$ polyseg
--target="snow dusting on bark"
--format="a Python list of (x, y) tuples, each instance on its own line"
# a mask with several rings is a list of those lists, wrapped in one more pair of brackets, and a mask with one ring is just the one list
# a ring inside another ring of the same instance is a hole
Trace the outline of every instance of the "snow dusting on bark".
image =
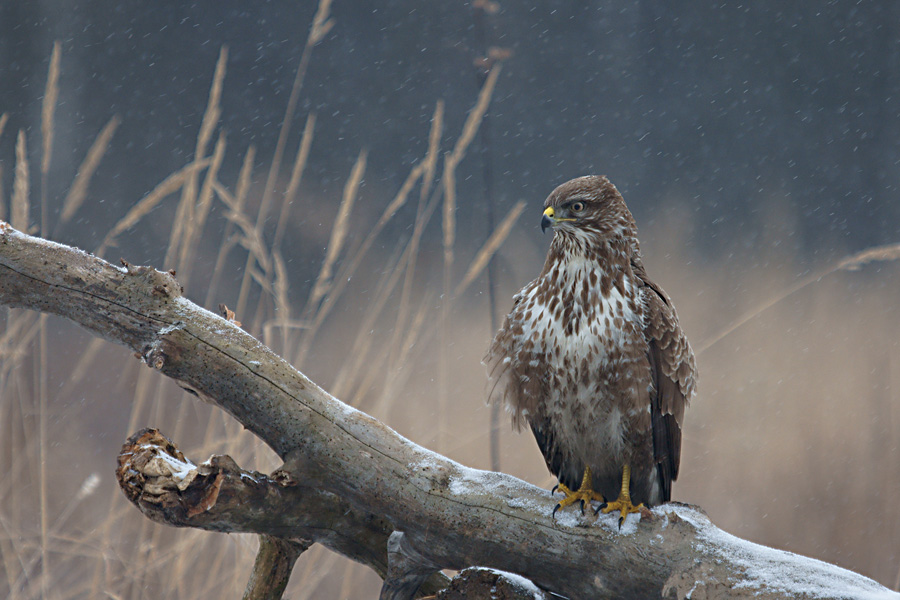
[(744, 580), (735, 584), (734, 588), (776, 590), (793, 597), (830, 598), (840, 597), (871, 600), (899, 599), (900, 595), (885, 588), (873, 580), (837, 566), (789, 552), (760, 545), (734, 536), (716, 527), (703, 515), (694, 509), (682, 506), (664, 505), (654, 512), (673, 513), (691, 524), (697, 529), (697, 549), (719, 557), (724, 561), (737, 565), (744, 570)]
[(496, 573), (504, 577), (512, 583), (520, 588), (524, 593), (531, 594), (534, 599), (543, 600), (546, 596), (532, 581), (520, 575), (513, 573), (496, 569), (486, 568), (486, 570)]

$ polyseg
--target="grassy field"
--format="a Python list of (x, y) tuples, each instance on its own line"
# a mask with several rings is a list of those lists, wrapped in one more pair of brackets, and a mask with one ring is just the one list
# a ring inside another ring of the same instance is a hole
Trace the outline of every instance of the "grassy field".
[[(254, 148), (228, 145), (217, 129), (228, 54), (223, 50), (191, 162), (133, 205), (93, 251), (113, 260), (128, 250), (128, 234), (143, 227), (160, 233), (167, 259), (155, 267), (176, 270), (189, 298), (214, 311), (223, 302), (249, 330), (338, 397), (380, 419), (413, 440), (471, 466), (488, 469), (490, 435), (481, 358), (492, 335), (485, 281), (485, 262), (498, 251), (499, 307), (506, 309), (513, 293), (539, 271), (547, 241), (534, 231), (545, 190), (500, 218), (491, 240), (474, 243), (457, 221), (456, 170), (464, 161), (491, 93), (497, 70), (488, 79), (462, 131), (444, 132), (442, 103), (436, 102), (428, 148), (400, 189), (360, 188), (366, 174), (366, 153), (361, 151), (339, 198), (323, 198), (303, 185), (303, 171), (314, 140), (316, 115), (310, 115), (294, 149), (282, 144), (274, 164), (254, 171)], [(665, 217), (639, 227), (648, 271), (674, 297), (684, 328), (699, 354), (700, 393), (687, 414), (681, 478), (674, 487), (675, 500), (700, 504), (723, 529), (755, 541), (834, 562), (896, 588), (900, 574), (900, 450), (900, 318), (897, 248), (814, 269), (789, 249), (790, 222), (777, 215), (761, 228), (772, 233), (742, 254), (705, 257), (693, 247), (689, 205), (671, 197)], [(4, 308), (0, 326), (0, 596), (14, 598), (164, 598), (237, 597), (246, 582), (256, 544), (254, 537), (168, 529), (144, 519), (118, 490), (113, 477), (116, 452), (127, 436), (143, 426), (158, 427), (195, 460), (226, 452), (244, 467), (267, 471), (279, 466), (276, 455), (229, 417), (187, 395), (120, 348), (96, 340), (64, 321)], [(90, 179), (116, 131), (116, 118), (99, 134), (60, 207), (51, 205), (46, 193), (52, 147), (59, 60), (56, 48), (46, 89), (40, 139), (42, 160), (29, 164), (25, 133), (3, 131), (6, 119), (0, 116), (0, 144), (17, 144), (17, 165), (5, 171), (12, 192), (0, 199), (0, 216), (18, 228), (50, 236), (76, 218), (91, 218)], [(380, 581), (372, 572), (316, 546), (300, 558), (288, 590), (289, 598), (374, 597)], [(502, 470), (549, 488), (553, 482), (531, 437), (511, 433), (504, 418), (499, 429)], [(219, 171), (228, 152), (246, 157), (239, 174)], [(299, 228), (297, 216), (316, 209), (325, 226)], [(327, 2), (309, 39), (327, 28)]]

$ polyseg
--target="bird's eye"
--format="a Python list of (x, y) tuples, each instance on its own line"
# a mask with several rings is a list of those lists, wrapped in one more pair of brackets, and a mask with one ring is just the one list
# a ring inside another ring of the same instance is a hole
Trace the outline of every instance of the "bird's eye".
[(581, 212), (584, 208), (585, 206), (583, 202), (579, 201), (573, 203), (570, 207), (571, 211), (576, 213)]

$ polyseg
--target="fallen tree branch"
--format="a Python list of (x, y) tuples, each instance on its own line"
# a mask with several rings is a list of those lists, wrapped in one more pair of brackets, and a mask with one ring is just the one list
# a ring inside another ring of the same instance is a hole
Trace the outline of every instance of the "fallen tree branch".
[[(634, 515), (619, 532), (615, 516), (582, 517), (574, 510), (552, 520), (549, 493), (504, 474), (472, 470), (414, 444), (371, 417), (342, 404), (240, 328), (186, 300), (173, 275), (142, 267), (118, 268), (83, 252), (25, 235), (0, 222), (0, 303), (64, 316), (99, 336), (131, 348), (148, 364), (189, 391), (229, 412), (284, 459), (282, 471), (305, 495), (290, 502), (292, 508), (253, 523), (254, 504), (220, 516), (218, 531), (240, 519), (258, 533), (317, 542), (364, 562), (386, 577), (385, 590), (415, 572), (480, 565), (524, 575), (544, 589), (574, 598), (638, 597), (821, 598), (865, 597), (900, 598), (869, 579), (834, 566), (739, 540), (714, 527), (699, 509), (671, 503), (655, 509), (639, 523)], [(259, 491), (245, 483), (255, 502), (289, 502), (293, 486), (280, 485), (274, 475)], [(312, 500), (321, 493), (354, 509), (333, 523), (312, 511), (328, 509)], [(223, 478), (216, 493), (206, 487), (192, 519), (199, 519), (222, 501)], [(389, 563), (388, 540), (402, 540), (401, 555), (418, 557), (411, 566)], [(360, 535), (373, 526), (382, 536)], [(322, 530), (310, 524), (325, 521), (329, 525)]]
[(260, 545), (243, 600), (259, 600), (280, 599), (288, 583), (292, 569), (297, 559), (312, 543), (306, 542), (296, 542), (266, 535), (260, 535), (259, 540)]
[[(214, 456), (200, 465), (188, 460), (171, 441), (155, 429), (144, 429), (129, 437), (119, 454), (116, 478), (125, 495), (147, 517), (156, 522), (177, 527), (190, 527), (225, 533), (254, 533), (284, 540), (307, 548), (314, 540), (345, 556), (371, 567), (384, 578), (388, 571), (387, 541), (393, 530), (389, 521), (322, 488), (309, 479), (298, 480), (288, 471), (280, 469), (270, 475), (241, 469), (230, 456)], [(424, 594), (434, 593), (448, 584), (447, 577), (434, 573), (420, 591)], [(265, 559), (258, 555), (257, 562)]]

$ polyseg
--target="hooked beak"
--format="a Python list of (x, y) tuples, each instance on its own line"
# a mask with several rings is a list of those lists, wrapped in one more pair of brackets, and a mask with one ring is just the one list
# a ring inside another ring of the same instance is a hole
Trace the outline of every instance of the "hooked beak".
[(555, 212), (553, 207), (547, 207), (543, 213), (541, 221), (541, 229), (543, 234), (546, 230), (546, 229), (553, 226), (555, 222)]
[(541, 222), (541, 226), (542, 232), (545, 232), (548, 227), (552, 227), (561, 222), (573, 222), (577, 220), (574, 218), (564, 218), (567, 213), (566, 209), (563, 209), (563, 216), (557, 216), (554, 207), (548, 207), (544, 210)]

